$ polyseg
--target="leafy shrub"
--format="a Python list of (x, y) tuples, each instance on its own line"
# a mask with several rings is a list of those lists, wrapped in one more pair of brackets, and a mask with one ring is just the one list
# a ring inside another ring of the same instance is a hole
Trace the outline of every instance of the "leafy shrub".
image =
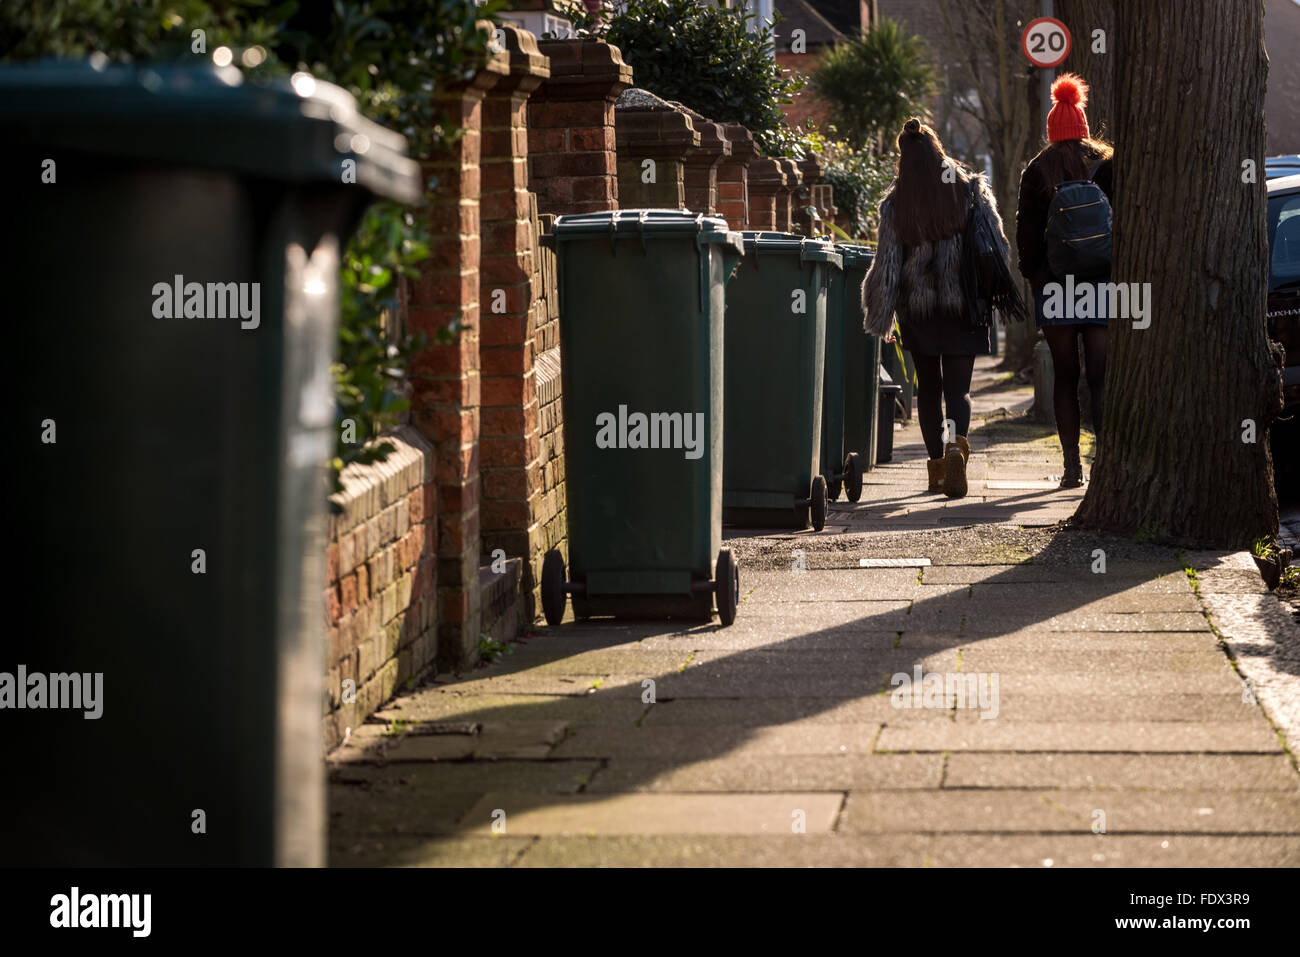
[(780, 155), (780, 138), (787, 127), (779, 104), (792, 102), (791, 95), (804, 86), (801, 80), (784, 75), (773, 59), (774, 35), (767, 25), (749, 31), (754, 15), (740, 7), (731, 9), (693, 0), (626, 0), (625, 7), (606, 14), (600, 25), (592, 22), (590, 15), (575, 15), (574, 24), (583, 34), (597, 37), (617, 46), (634, 71), (634, 84), (663, 98), (678, 101), (717, 122), (742, 122), (754, 135), (759, 146), (771, 155)]
[[(484, 55), (490, 36), (476, 28), (476, 20), (492, 17), (502, 0), (478, 6), (474, 0), (336, 0), (331, 4), (287, 2), (272, 6), (263, 0), (7, 0), (0, 12), (0, 61), (103, 54), (113, 60), (195, 60), (192, 31), (203, 29), (207, 55), (224, 44), (239, 53), (259, 46), (265, 56), (257, 66), (244, 68), (251, 81), (300, 69), (349, 89), (366, 116), (406, 135), (412, 156), (424, 156), (453, 144), (461, 131), (437, 112), (432, 94), (447, 83), (470, 76)], [(401, 394), (407, 357), (425, 342), (417, 338), (389, 341), (384, 318), (397, 308), (399, 277), (415, 278), (418, 264), (429, 256), (429, 238), (419, 218), (395, 203), (381, 201), (371, 205), (344, 253), (340, 278), (339, 354), (334, 368), (338, 426), (333, 464), (336, 475), (348, 462), (382, 460), (392, 446), (368, 442), (399, 421), (409, 403)], [(461, 326), (454, 320), (439, 338), (453, 342)], [(344, 423), (352, 422), (352, 442), (345, 442)]]
[(823, 168), (823, 180), (832, 185), (835, 207), (848, 216), (852, 238), (874, 241), (878, 223), (878, 206), (894, 175), (895, 157), (891, 154), (880, 156), (868, 150), (858, 149), (845, 140), (832, 138), (836, 131), (834, 127), (829, 127), (829, 136), (814, 132), (806, 135), (807, 147), (818, 155)]
[(880, 153), (884, 136), (899, 129), (910, 115), (928, 116), (926, 101), (934, 90), (936, 78), (925, 44), (919, 37), (907, 34), (900, 24), (891, 20), (882, 20), (870, 30), (827, 50), (811, 75), (811, 89), (829, 106), (831, 121), (855, 147), (872, 147)]
[[(497, 0), (479, 7), (473, 0), (373, 0), (332, 7), (309, 5), (291, 17), (279, 38), (277, 53), (304, 70), (349, 89), (366, 115), (407, 136), (411, 156), (427, 156), (451, 146), (462, 132), (437, 111), (431, 94), (448, 83), (470, 78), (485, 54), (490, 35), (477, 29), (476, 20), (491, 16), (502, 4)], [(399, 423), (410, 404), (404, 393), (405, 371), (410, 355), (429, 344), (422, 336), (389, 340), (385, 318), (397, 310), (400, 278), (418, 278), (418, 264), (428, 258), (430, 237), (421, 220), (396, 203), (381, 200), (370, 206), (346, 250), (342, 266), (339, 353), (334, 369), (337, 403), (335, 473), (350, 463), (383, 460), (392, 449), (391, 443), (373, 441), (385, 430)], [(453, 342), (463, 327), (456, 316), (435, 338), (437, 343)], [(437, 180), (429, 181), (428, 190), (436, 189)]]

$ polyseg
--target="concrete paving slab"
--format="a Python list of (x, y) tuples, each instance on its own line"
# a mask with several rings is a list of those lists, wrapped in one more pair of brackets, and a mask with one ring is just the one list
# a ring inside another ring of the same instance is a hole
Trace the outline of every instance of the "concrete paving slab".
[(495, 820), (503, 820), (493, 812), (503, 811), (506, 836), (548, 835), (681, 835), (718, 834), (789, 835), (798, 827), (805, 833), (828, 832), (833, 828), (844, 797), (840, 793), (704, 794), (675, 794), (661, 793), (557, 796), (550, 798), (518, 792), (486, 794), (466, 815), (460, 826), (466, 836), (488, 836)]
[(1300, 795), (1289, 791), (1160, 790), (986, 790), (898, 791), (854, 791), (849, 794), (838, 828), (849, 833), (1038, 832), (1093, 833), (1094, 823), (1104, 827), (1106, 835), (1147, 832), (1248, 834), (1293, 836), (1300, 825)]
[(1300, 863), (1300, 838), (1275, 836), (1231, 836), (1164, 833), (1136, 835), (1110, 833), (1081, 835), (1067, 834), (1033, 835), (947, 835), (935, 839), (926, 857), (925, 867), (1086, 867), (1167, 868), (1190, 867), (1293, 867)]
[(815, 755), (870, 754), (880, 729), (879, 723), (802, 724), (774, 726), (691, 726), (648, 723), (640, 728), (620, 729), (591, 727), (571, 735), (556, 747), (553, 757), (570, 759), (591, 758), (675, 759), (686, 761), (752, 754), (775, 755)]
[(931, 789), (939, 786), (943, 762), (941, 755), (873, 755), (851, 754), (810, 755), (800, 754), (769, 755), (744, 752), (713, 759), (685, 762), (673, 758), (656, 760), (613, 758), (595, 776), (584, 793), (612, 793), (642, 791), (699, 792), (842, 791), (853, 789)]
[(1166, 752), (1281, 753), (1281, 745), (1266, 721), (1247, 722), (1061, 722), (1041, 723), (993, 720), (917, 722), (885, 726), (875, 748), (882, 752), (935, 751), (1011, 751)]
[(1232, 755), (1185, 753), (1099, 754), (1057, 753), (1019, 754), (978, 753), (955, 753), (948, 756), (943, 781), (945, 788), (1120, 788), (1261, 790), (1294, 791), (1300, 788), (1300, 778), (1285, 755)]
[(531, 838), (380, 838), (337, 840), (329, 848), (329, 867), (450, 867), (489, 868), (506, 867), (515, 864), (533, 843)]
[(810, 833), (786, 836), (725, 836), (541, 837), (519, 858), (517, 866), (526, 867), (869, 867), (922, 866), (932, 855), (932, 837), (911, 835), (896, 837), (888, 835), (858, 836)]

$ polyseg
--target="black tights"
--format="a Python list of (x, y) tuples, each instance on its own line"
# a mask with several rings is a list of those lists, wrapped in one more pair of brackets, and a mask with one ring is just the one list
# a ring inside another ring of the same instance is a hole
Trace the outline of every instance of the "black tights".
[(1083, 324), (1044, 326), (1043, 331), (1052, 356), (1054, 371), (1054, 385), (1053, 404), (1058, 432), (1063, 450), (1077, 450), (1079, 444), (1080, 418), (1078, 399), (1078, 383), (1080, 372), (1078, 349), (1078, 338), (1081, 332), (1083, 338), (1087, 379), (1090, 392), (1093, 429), (1099, 431), (1101, 422), (1103, 391), (1108, 344), (1108, 327), (1093, 323)]
[[(942, 458), (944, 451), (943, 418), (941, 400), (947, 411), (947, 416), (954, 421), (955, 435), (967, 436), (971, 414), (970, 388), (975, 356), (965, 355), (924, 356), (914, 354), (918, 385), (917, 404), (919, 424), (929, 457), (933, 459)], [(955, 442), (955, 436), (948, 436), (948, 442)]]

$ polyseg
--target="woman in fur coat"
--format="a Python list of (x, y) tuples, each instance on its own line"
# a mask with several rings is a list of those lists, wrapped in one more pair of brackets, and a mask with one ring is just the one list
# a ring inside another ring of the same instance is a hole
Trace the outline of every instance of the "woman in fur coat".
[[(928, 490), (956, 498), (967, 494), (966, 471), (970, 448), (967, 436), (971, 417), (970, 386), (975, 356), (989, 354), (989, 328), (972, 324), (961, 277), (963, 233), (967, 221), (970, 193), (993, 225), (1005, 259), (1009, 251), (995, 199), (986, 180), (948, 158), (935, 132), (915, 118), (908, 120), (898, 138), (899, 155), (896, 177), (881, 204), (877, 252), (862, 286), (865, 330), (892, 343), (895, 313), (903, 347), (912, 353), (918, 378), (918, 418), (928, 455)], [(942, 405), (956, 427), (945, 448)]]

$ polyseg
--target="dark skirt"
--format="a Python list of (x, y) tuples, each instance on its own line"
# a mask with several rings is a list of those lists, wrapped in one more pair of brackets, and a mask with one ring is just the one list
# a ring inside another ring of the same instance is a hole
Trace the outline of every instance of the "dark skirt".
[(913, 355), (930, 356), (953, 355), (990, 355), (990, 330), (986, 327), (972, 327), (968, 318), (944, 312), (937, 312), (931, 315), (916, 317), (899, 313), (900, 337), (903, 347)]
[(1061, 308), (1054, 310), (1059, 313), (1074, 312), (1080, 293), (1086, 286), (1093, 287), (1091, 291), (1093, 305), (1088, 316), (1062, 315), (1047, 318), (1044, 314), (1044, 307), (1047, 297), (1043, 289), (1035, 290), (1034, 299), (1034, 315), (1036, 324), (1040, 328), (1047, 326), (1098, 324), (1103, 326), (1108, 325), (1106, 303), (1099, 300), (1096, 294), (1096, 283), (1077, 282), (1072, 286), (1075, 297), (1074, 303), (1066, 303), (1065, 290), (1063, 285), (1059, 297)]

